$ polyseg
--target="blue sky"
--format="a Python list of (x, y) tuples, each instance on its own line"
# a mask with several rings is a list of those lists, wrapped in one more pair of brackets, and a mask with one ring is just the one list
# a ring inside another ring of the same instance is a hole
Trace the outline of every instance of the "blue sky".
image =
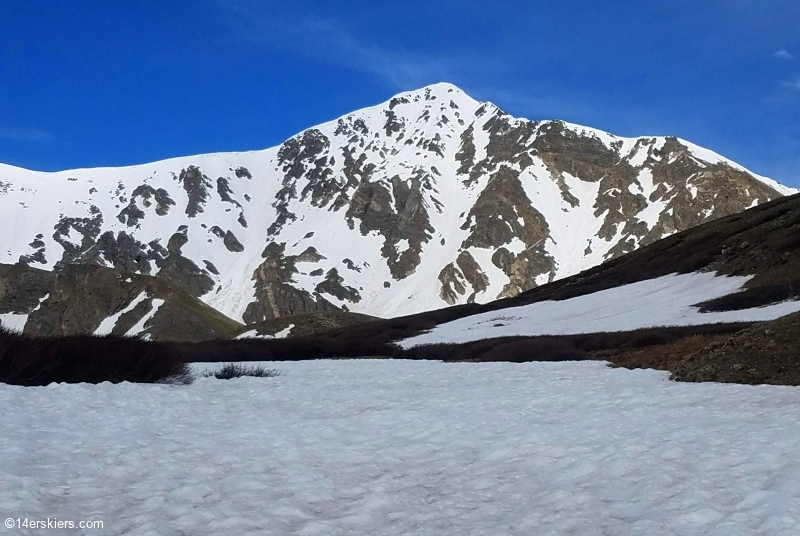
[(492, 1), (377, 1), (137, 0), (1, 0), (0, 5), (0, 162), (45, 170), (141, 163), (179, 155), (270, 147), (305, 128), (384, 100), (396, 93), (441, 81), (454, 83), (479, 100), (490, 100), (511, 114), (536, 119), (559, 118), (625, 135), (673, 134), (720, 152), (757, 172), (800, 187), (800, 3), (796, 0), (672, 0), (668, 2), (632, 2), (628, 0)]

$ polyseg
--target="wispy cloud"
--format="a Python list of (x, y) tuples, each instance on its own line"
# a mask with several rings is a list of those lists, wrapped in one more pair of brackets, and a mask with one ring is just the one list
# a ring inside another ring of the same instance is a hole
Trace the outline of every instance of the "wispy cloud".
[(773, 54), (773, 57), (781, 60), (790, 61), (794, 60), (794, 55), (789, 52), (788, 50), (784, 49), (780, 49)]
[(470, 62), (453, 56), (395, 50), (367, 43), (356, 37), (356, 33), (343, 22), (329, 18), (309, 17), (308, 13), (298, 14), (266, 10), (247, 0), (216, 0), (217, 4), (233, 15), (234, 30), (239, 38), (273, 48), (287, 50), (321, 61), (374, 75), (398, 89), (407, 89), (441, 81), (448, 81), (458, 77), (458, 73), (474, 67), (480, 60), (472, 57)]
[(784, 87), (794, 91), (800, 91), (800, 77), (795, 77), (795, 78), (784, 83)]
[(52, 136), (50, 133), (36, 129), (22, 128), (8, 128), (0, 125), (0, 139), (18, 142), (39, 143), (44, 143), (52, 140)]

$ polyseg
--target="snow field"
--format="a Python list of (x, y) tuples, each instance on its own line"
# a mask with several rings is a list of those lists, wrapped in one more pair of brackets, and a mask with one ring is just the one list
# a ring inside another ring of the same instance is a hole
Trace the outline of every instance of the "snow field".
[(398, 343), (403, 349), (426, 344), (449, 343), (457, 344), (484, 339), (515, 336), (568, 335), (575, 334), (625, 331), (664, 326), (684, 326), (723, 323), (769, 321), (800, 310), (800, 301), (788, 301), (761, 307), (730, 311), (701, 313), (696, 304), (739, 292), (752, 276), (720, 276), (710, 272), (674, 274), (620, 286), (560, 301), (544, 301), (516, 307), (510, 307), (473, 315), (438, 325), (430, 331), (403, 340)]
[(457, 534), (635, 534), (790, 535), (800, 530), (800, 432), (800, 389), (783, 387), (671, 383), (664, 372), (611, 369), (601, 362), (447, 364), (432, 362), (345, 360), (265, 364), (283, 371), (278, 378), (200, 379), (190, 386), (144, 385), (54, 385), (42, 388), (1, 387), (0, 510), (15, 516), (104, 519), (104, 534)]

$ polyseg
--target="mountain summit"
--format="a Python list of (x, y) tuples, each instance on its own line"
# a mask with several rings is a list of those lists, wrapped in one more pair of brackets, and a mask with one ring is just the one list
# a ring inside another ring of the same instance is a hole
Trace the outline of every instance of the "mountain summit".
[[(549, 281), (568, 276), (676, 232), (736, 212), (794, 191), (694, 144), (675, 137), (624, 138), (562, 121), (535, 121), (513, 118), (491, 103), (478, 102), (453, 85), (442, 83), (398, 95), (388, 101), (304, 131), (276, 147), (255, 152), (200, 155), (129, 167), (85, 169), (43, 174), (0, 164), (0, 225), (4, 231), (0, 262), (53, 270), (76, 264), (101, 265), (124, 273), (157, 276), (232, 318), (247, 323), (308, 312), (347, 310), (387, 318), (455, 304), (509, 297)], [(0, 291), (0, 313), (27, 315), (33, 311), (4, 311)], [(45, 295), (27, 303), (46, 308)]]

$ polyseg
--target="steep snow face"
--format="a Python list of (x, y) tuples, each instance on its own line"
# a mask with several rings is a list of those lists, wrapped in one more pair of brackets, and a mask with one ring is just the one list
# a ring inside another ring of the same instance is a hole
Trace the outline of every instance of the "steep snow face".
[(385, 317), (513, 295), (547, 281), (570, 275), (677, 231), (791, 192), (773, 181), (755, 175), (715, 154), (673, 137), (624, 138), (560, 121), (530, 121), (509, 116), (490, 103), (479, 103), (451, 84), (436, 84), (307, 130), (276, 147), (262, 151), (189, 156), (139, 166), (41, 173), (0, 165), (0, 263), (24, 263), (47, 270), (74, 263), (95, 263), (135, 273), (157, 275), (179, 285), (229, 317), (249, 323), (292, 314), (341, 309)]

